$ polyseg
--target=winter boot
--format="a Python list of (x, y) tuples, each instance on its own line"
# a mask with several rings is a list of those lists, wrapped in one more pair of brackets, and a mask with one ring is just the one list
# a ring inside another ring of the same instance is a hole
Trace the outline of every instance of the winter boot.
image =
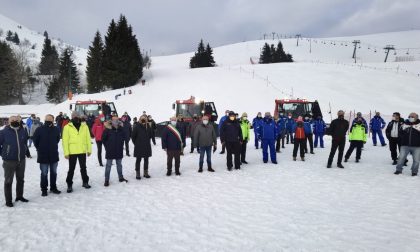
[(203, 168), (201, 166), (198, 171), (200, 173), (204, 172), (203, 171)]
[(344, 162), (347, 163), (348, 162), (348, 158), (345, 158)]
[(72, 193), (73, 192), (72, 185), (68, 185), (67, 192), (68, 193)]
[(127, 180), (123, 177), (121, 177), (120, 179), (119, 177), (119, 182), (126, 182), (127, 184), (128, 180)]
[(23, 197), (19, 197), (15, 199), (16, 202), (19, 201), (26, 203), (30, 201)]
[(144, 168), (144, 178), (148, 178), (147, 179), (151, 178), (151, 177), (148, 172), (148, 168)]
[(109, 186), (109, 181), (106, 180), (104, 183), (104, 186), (107, 187)]
[(12, 202), (6, 202), (6, 206), (9, 207), (13, 207), (14, 206)]
[(341, 164), (337, 164), (337, 167), (340, 168), (344, 169), (344, 166)]
[(305, 161), (305, 158), (303, 157), (301, 157), (301, 161)]
[(400, 171), (395, 171), (394, 174), (397, 175), (402, 174), (402, 172)]
[(241, 162), (244, 164), (248, 164), (248, 162), (244, 160), (244, 161)]
[(359, 159), (356, 159), (356, 163), (359, 163)]
[(42, 190), (42, 192), (41, 196), (44, 197), (48, 196), (48, 194), (47, 190)]
[(172, 170), (167, 170), (166, 176), (171, 176), (172, 172)]
[(61, 194), (61, 190), (60, 192), (57, 188), (54, 188), (49, 191), (52, 192), (54, 194)]
[(393, 165), (397, 165), (398, 161), (397, 163), (397, 160), (393, 160), (392, 166)]
[(138, 180), (142, 179), (141, 178), (140, 170), (137, 171), (136, 169), (136, 179)]
[(417, 176), (418, 174), (414, 172), (413, 171), (412, 176)]
[(298, 159), (295, 157), (293, 157), (293, 161), (296, 161)]
[(86, 189), (90, 189), (92, 187), (87, 183), (89, 182), (84, 182), (82, 186), (83, 187)]
[(215, 170), (211, 168), (213, 167), (209, 166), (208, 169), (209, 172), (215, 172)]

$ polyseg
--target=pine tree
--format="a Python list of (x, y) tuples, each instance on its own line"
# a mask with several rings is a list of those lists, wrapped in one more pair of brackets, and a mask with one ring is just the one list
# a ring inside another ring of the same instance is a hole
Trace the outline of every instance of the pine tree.
[(18, 63), (11, 48), (6, 42), (0, 41), (0, 56), (1, 54), (0, 61), (0, 97), (2, 97), (0, 100), (0, 104), (7, 104), (14, 99), (18, 98), (17, 97), (16, 82), (17, 84), (19, 80), (18, 76), (19, 68)]
[(20, 40), (18, 34), (15, 32), (13, 36), (12, 41), (17, 45), (21, 44), (20, 43)]
[(268, 43), (265, 43), (265, 45), (263, 47), (260, 57), (259, 63), (262, 64), (268, 64), (272, 62), (272, 56), (271, 49)]
[(12, 41), (13, 39), (13, 35), (12, 31), (8, 30), (6, 37), (6, 41)]
[(52, 80), (48, 86), (46, 97), (49, 102), (55, 103), (59, 103), (63, 101), (64, 93), (61, 91), (60, 82), (59, 80), (55, 75)]
[(127, 19), (122, 14), (117, 24), (112, 20), (108, 29), (107, 35), (105, 37), (105, 45), (103, 57), (103, 84), (108, 87), (115, 89), (135, 85), (143, 74), (143, 61), (142, 57), (136, 36), (132, 32), (132, 27), (128, 25)]
[(46, 31), (44, 31), (43, 36), (46, 38), (48, 38), (48, 32)]
[(63, 52), (60, 58), (59, 72), (58, 76), (53, 76), (52, 80), (48, 86), (47, 94), (46, 96), (48, 101), (56, 103), (59, 103), (63, 101), (67, 92), (71, 91), (74, 93), (78, 92), (79, 88), (80, 81), (79, 80), (79, 76), (76, 65), (73, 60), (71, 56), (72, 52), (71, 52), (70, 48), (66, 48)]
[(104, 87), (103, 86), (102, 77), (103, 79), (102, 66), (104, 46), (102, 41), (101, 34), (97, 31), (91, 46), (89, 48), (87, 59), (87, 64), (86, 73), (88, 85), (88, 93), (96, 93), (102, 91)]
[(201, 39), (197, 49), (197, 51), (194, 55), (190, 60), (190, 68), (211, 67), (215, 66), (215, 62), (213, 56), (213, 51), (209, 44), (208, 43), (206, 47), (205, 48), (203, 40)]
[(39, 65), (39, 73), (42, 75), (54, 75), (58, 74), (59, 62), (59, 58), (58, 53), (55, 47), (56, 46), (51, 45), (51, 41), (47, 36), (44, 40), (44, 43), (42, 52), (41, 61)]

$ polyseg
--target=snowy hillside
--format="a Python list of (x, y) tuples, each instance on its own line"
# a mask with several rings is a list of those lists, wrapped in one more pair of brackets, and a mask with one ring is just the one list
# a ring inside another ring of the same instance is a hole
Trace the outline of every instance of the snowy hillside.
[[(31, 48), (29, 54), (29, 63), (32, 70), (36, 71), (40, 62), (43, 45), (45, 37), (43, 35), (43, 31), (33, 31), (23, 25), (16, 22), (5, 16), (0, 13), (0, 28), (3, 32), (2, 36), (0, 36), (0, 40), (6, 41), (7, 31), (11, 31), (18, 34), (21, 43), (26, 39), (30, 42), (30, 47), (34, 46), (34, 49)], [(70, 45), (64, 42), (50, 34), (49, 34), (52, 44), (55, 45), (59, 54), (67, 47), (72, 47), (74, 61), (77, 66), (82, 86), (86, 84), (86, 78), (85, 74), (86, 64), (87, 50), (76, 46)], [(38, 104), (46, 102), (45, 96), (46, 88), (44, 85), (37, 85), (31, 99), (30, 104)], [(17, 47), (14, 43), (8, 43), (15, 48)], [(44, 29), (48, 30), (48, 24)]]

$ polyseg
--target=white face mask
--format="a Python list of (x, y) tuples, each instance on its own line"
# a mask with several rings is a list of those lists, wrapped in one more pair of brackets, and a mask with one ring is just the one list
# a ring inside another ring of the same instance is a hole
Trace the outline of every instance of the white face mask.
[(289, 116), (287, 117), (290, 119), (293, 117)]
[(243, 117), (243, 120), (247, 120), (247, 117)]
[(203, 124), (206, 125), (210, 122), (207, 120), (203, 120)]
[(305, 120), (309, 120), (309, 117), (305, 117)]
[(417, 121), (416, 120), (414, 117), (409, 117), (409, 122), (413, 123)]
[(174, 126), (176, 126), (177, 121), (171, 121), (171, 125)]

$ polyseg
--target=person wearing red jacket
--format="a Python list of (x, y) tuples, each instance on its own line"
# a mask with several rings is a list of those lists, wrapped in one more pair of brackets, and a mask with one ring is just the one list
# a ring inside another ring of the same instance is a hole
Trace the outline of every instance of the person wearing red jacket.
[(305, 155), (306, 137), (305, 133), (304, 124), (303, 120), (301, 116), (299, 116), (294, 130), (294, 136), (295, 134), (294, 143), (293, 156), (293, 160), (296, 161), (297, 154), (298, 148), (300, 148), (300, 152), (301, 160), (304, 161), (305, 161), (304, 157)]
[(101, 119), (97, 118), (94, 123), (92, 127), (92, 135), (94, 136), (97, 146), (97, 152), (99, 164), (102, 168), (103, 167), (102, 158), (102, 137), (105, 127), (104, 129), (104, 125), (102, 121), (106, 118), (102, 117)]

